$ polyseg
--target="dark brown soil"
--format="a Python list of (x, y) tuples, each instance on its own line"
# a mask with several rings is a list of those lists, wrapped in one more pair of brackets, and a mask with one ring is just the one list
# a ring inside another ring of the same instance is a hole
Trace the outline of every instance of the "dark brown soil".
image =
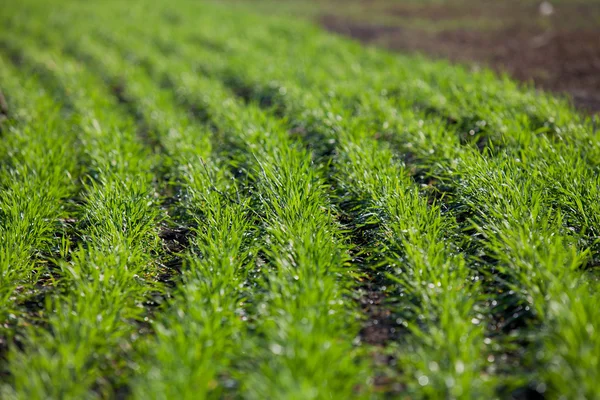
[[(463, 2), (459, 4), (409, 5), (390, 2), (386, 14), (401, 17), (397, 23), (383, 25), (374, 23), (368, 16), (359, 20), (341, 14), (326, 14), (321, 19), (322, 24), (331, 31), (350, 36), (364, 42), (380, 45), (396, 50), (422, 53), (463, 63), (487, 65), (499, 72), (506, 72), (518, 80), (535, 83), (536, 87), (570, 95), (578, 107), (594, 112), (600, 112), (600, 2), (593, 4), (567, 4), (555, 7), (550, 15), (542, 15), (539, 4), (520, 5), (511, 0), (498, 5), (483, 0)], [(448, 22), (459, 22), (446, 29), (435, 29), (436, 24), (448, 26)], [(402, 22), (423, 21), (423, 27), (415, 27), (419, 24)], [(481, 29), (487, 23), (494, 23), (491, 29)], [(364, 10), (368, 15), (368, 7)]]
[(394, 336), (397, 329), (397, 325), (392, 318), (393, 316), (388, 305), (385, 304), (385, 294), (376, 288), (372, 288), (370, 284), (360, 300), (363, 312), (368, 318), (365, 322), (360, 333), (362, 341), (371, 345), (382, 345), (390, 341)]
[(1, 90), (0, 91), (0, 114), (4, 115), (4, 116), (8, 115), (8, 105), (4, 96)]

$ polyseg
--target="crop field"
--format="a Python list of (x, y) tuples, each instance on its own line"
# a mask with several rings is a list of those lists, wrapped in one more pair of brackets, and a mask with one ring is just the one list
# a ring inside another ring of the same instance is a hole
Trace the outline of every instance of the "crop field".
[(295, 18), (255, 14), (250, 7), (233, 8), (225, 3), (184, 0), (24, 1), (3, 2), (0, 14), (0, 399), (346, 399), (353, 398), (460, 399), (597, 399), (600, 392), (600, 131), (596, 119), (576, 110), (570, 102), (483, 69), (475, 72), (448, 62), (364, 47)]

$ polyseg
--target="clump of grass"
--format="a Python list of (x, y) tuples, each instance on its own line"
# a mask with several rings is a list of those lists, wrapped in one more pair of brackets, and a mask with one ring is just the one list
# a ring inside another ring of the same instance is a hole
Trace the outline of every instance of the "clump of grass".
[(115, 375), (113, 383), (106, 380), (105, 372), (113, 362), (119, 364), (119, 358), (137, 328), (133, 321), (144, 319), (144, 308), (139, 306), (154, 287), (152, 253), (159, 253), (158, 224), (161, 212), (155, 203), (151, 172), (152, 160), (137, 141), (131, 121), (116, 109), (97, 82), (76, 65), (63, 60), (63, 69), (53, 68), (52, 56), (23, 42), (25, 59), (36, 64), (36, 68), (47, 68), (46, 74), (54, 74), (65, 96), (73, 81), (83, 84), (74, 95), (73, 105), (78, 119), (78, 140), (89, 161), (89, 178), (84, 181), (83, 203), (79, 212), (79, 233), (82, 242), (63, 260), (57, 262), (60, 272), (56, 278), (59, 289), (47, 303), (48, 311), (43, 327), (32, 327), (25, 337), (22, 350), (15, 349), (9, 354), (12, 388), (8, 393), (37, 397), (56, 396), (83, 396), (92, 389), (107, 393), (107, 384), (118, 385)]
[[(41, 310), (27, 308), (26, 303), (53, 286), (51, 259), (64, 249), (62, 240), (66, 238), (66, 220), (72, 216), (67, 200), (75, 196), (78, 189), (75, 179), (78, 173), (76, 164), (77, 156), (71, 153), (75, 137), (68, 123), (70, 118), (65, 118), (49, 96), (40, 86), (35, 78), (24, 80), (19, 77), (17, 71), (1, 59), (2, 89), (7, 95), (11, 119), (3, 122), (3, 138), (0, 150), (2, 165), (0, 172), (0, 183), (2, 190), (0, 201), (0, 281), (0, 319), (5, 327), (23, 325), (36, 319), (35, 314)], [(2, 329), (6, 339), (13, 335), (14, 331)], [(40, 130), (47, 133), (39, 136)]]

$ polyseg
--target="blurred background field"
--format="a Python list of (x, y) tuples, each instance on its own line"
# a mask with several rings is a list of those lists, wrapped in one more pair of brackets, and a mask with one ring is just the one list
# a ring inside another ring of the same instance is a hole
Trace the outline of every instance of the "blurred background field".
[(363, 42), (401, 51), (417, 52), (470, 64), (475, 68), (485, 65), (525, 82), (534, 82), (535, 86), (571, 95), (578, 107), (594, 112), (600, 111), (600, 0), (565, 0), (559, 1), (517, 0), (346, 0), (229, 0), (234, 4), (267, 13), (297, 16), (312, 19), (331, 31), (355, 38)]

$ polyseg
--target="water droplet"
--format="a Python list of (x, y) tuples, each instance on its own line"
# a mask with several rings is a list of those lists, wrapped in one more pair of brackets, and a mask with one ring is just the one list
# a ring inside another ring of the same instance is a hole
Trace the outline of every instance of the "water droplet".
[(282, 354), (283, 350), (283, 348), (281, 345), (277, 344), (273, 344), (270, 346), (270, 350), (275, 354), (278, 355)]

